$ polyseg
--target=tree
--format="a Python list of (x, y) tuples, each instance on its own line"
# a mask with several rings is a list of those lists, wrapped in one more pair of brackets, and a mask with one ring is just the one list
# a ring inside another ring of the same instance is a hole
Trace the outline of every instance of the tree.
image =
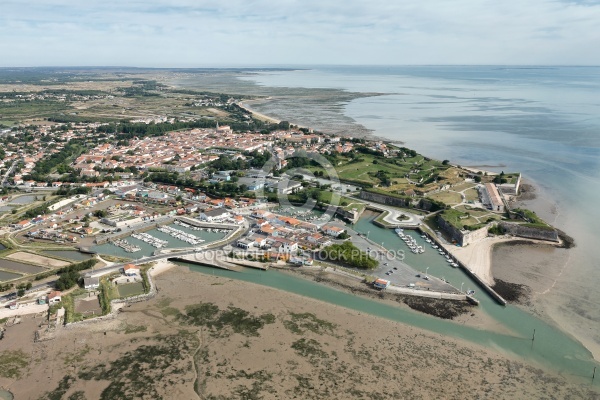
[(344, 240), (350, 238), (350, 235), (346, 232), (342, 232), (342, 233), (338, 235), (338, 239), (340, 239)]
[(442, 163), (442, 165), (448, 165), (449, 164), (449, 160), (443, 160)]
[(61, 291), (67, 290), (76, 285), (80, 278), (79, 272), (72, 270), (61, 274), (59, 278), (56, 282), (56, 288)]
[(94, 211), (93, 215), (98, 218), (105, 218), (108, 214), (106, 210), (97, 210), (95, 211)]

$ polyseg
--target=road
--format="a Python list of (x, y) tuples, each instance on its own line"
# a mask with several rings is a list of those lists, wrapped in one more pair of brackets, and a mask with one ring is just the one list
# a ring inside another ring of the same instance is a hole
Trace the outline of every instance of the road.
[(0, 181), (0, 186), (4, 186), (9, 176), (17, 164), (19, 160), (15, 160), (11, 165), (3, 177), (1, 183)]

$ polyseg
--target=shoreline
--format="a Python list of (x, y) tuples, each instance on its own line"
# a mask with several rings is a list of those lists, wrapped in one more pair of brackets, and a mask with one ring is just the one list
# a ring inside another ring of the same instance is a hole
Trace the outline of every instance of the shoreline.
[[(282, 121), (274, 118), (258, 112), (250, 108), (249, 109), (248, 103), (252, 102), (252, 100), (247, 100), (244, 102), (245, 103), (241, 102), (236, 103), (239, 107), (245, 110), (251, 114), (252, 116), (256, 116), (258, 120), (259, 119), (268, 122), (279, 124)], [(265, 100), (270, 99), (269, 97)], [(296, 125), (299, 126), (300, 128), (300, 125)]]
[[(582, 344), (592, 355), (596, 361), (600, 361), (600, 344), (594, 342), (593, 338), (585, 336), (581, 334), (577, 334), (559, 322), (559, 319), (552, 316), (555, 312), (544, 302), (539, 300), (532, 300), (534, 304), (526, 307), (519, 304), (510, 303), (518, 307), (523, 307), (524, 311), (542, 318), (545, 322), (549, 323), (565, 334)], [(469, 258), (476, 257), (484, 264), (466, 262), (486, 283), (493, 283), (494, 279), (493, 271), (494, 267), (492, 257), (496, 245), (505, 245), (525, 239), (519, 238), (506, 239), (486, 244), (482, 246), (484, 254), (477, 256), (468, 254), (463, 257)], [(537, 199), (540, 185), (528, 178), (524, 180), (523, 185), (525, 190), (523, 194), (514, 199), (514, 203), (526, 203)], [(567, 249), (573, 246), (571, 238), (560, 229), (555, 228), (559, 232), (562, 246)], [(486, 172), (489, 174), (497, 174), (491, 171), (485, 171), (483, 168), (491, 167), (496, 168), (506, 166), (499, 162), (498, 165), (477, 165), (465, 168), (472, 170)], [(387, 138), (380, 137), (373, 134), (373, 130), (369, 130), (367, 140), (381, 140), (390, 143), (404, 143)], [(540, 244), (554, 246), (548, 242), (541, 241), (537, 243), (533, 240), (529, 240), (528, 246)], [(533, 211), (539, 211), (533, 203), (532, 208)], [(262, 116), (276, 120), (261, 113), (256, 113)], [(344, 133), (350, 137), (357, 137), (349, 133)], [(543, 311), (538, 310), (536, 307), (543, 309)]]

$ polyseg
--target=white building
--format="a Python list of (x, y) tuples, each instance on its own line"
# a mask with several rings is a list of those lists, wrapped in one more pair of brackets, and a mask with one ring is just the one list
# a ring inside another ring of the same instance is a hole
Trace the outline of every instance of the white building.
[(140, 275), (140, 271), (139, 267), (134, 265), (135, 264), (128, 264), (123, 267), (123, 271), (126, 276), (138, 276)]
[(98, 277), (84, 277), (83, 282), (84, 280), (84, 288), (87, 290), (95, 289), (99, 288), (100, 284), (99, 279)]
[(47, 301), (49, 305), (51, 305), (57, 303), (61, 301), (61, 292), (59, 291), (53, 291), (49, 293), (47, 297), (48, 301)]
[(227, 209), (221, 208), (216, 209), (212, 209), (201, 213), (199, 217), (200, 220), (210, 222), (219, 222), (231, 217), (230, 213)]

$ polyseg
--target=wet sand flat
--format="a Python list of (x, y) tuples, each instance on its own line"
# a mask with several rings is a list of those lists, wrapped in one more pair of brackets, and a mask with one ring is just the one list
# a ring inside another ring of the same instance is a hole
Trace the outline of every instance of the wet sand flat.
[[(112, 393), (117, 399), (121, 393), (128, 398), (253, 398), (275, 399), (290, 398), (328, 398), (332, 399), (371, 398), (374, 392), (379, 399), (443, 399), (486, 398), (503, 399), (552, 397), (598, 399), (600, 394), (591, 390), (588, 382), (573, 382), (551, 372), (529, 366), (506, 355), (459, 340), (267, 287), (222, 277), (205, 275), (177, 267), (161, 274), (155, 279), (159, 293), (154, 299), (126, 307), (112, 320), (63, 328), (54, 340), (33, 344), (31, 332), (43, 319), (24, 319), (21, 324), (9, 328), (2, 347), (21, 353), (28, 366), (20, 369), (19, 377), (0, 377), (0, 385), (9, 389), (19, 398), (34, 398), (55, 396), (64, 390), (65, 398), (75, 393), (91, 399)], [(56, 368), (48, 368), (47, 359), (52, 359)]]

